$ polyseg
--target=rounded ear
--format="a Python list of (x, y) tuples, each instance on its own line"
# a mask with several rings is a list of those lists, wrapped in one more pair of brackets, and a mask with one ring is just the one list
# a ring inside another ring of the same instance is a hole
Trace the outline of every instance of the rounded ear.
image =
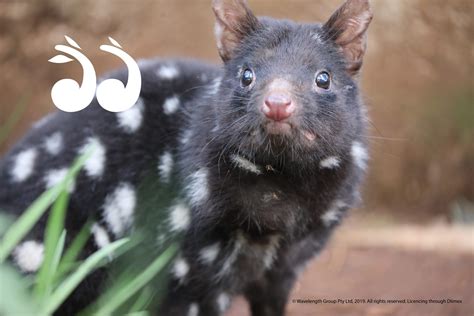
[(215, 29), (215, 33), (219, 54), (224, 62), (232, 58), (236, 49), (244, 37), (245, 37), (255, 30), (260, 24), (258, 20), (250, 10), (247, 5), (246, 0), (213, 0), (212, 7), (216, 18)]
[(331, 17), (323, 26), (325, 38), (333, 41), (341, 48), (347, 63), (347, 71), (352, 75), (357, 74), (361, 67), (363, 62), (363, 57), (365, 53), (367, 44), (367, 30), (373, 16), (372, 11), (370, 7), (369, 0), (347, 0)]

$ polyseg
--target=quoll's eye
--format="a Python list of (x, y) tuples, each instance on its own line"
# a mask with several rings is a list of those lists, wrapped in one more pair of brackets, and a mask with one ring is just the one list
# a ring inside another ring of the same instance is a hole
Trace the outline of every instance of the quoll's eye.
[(246, 87), (250, 85), (254, 80), (254, 74), (252, 70), (248, 68), (242, 72), (241, 78), (241, 82), (242, 86)]
[(315, 79), (315, 82), (318, 87), (325, 90), (329, 89), (331, 80), (330, 77), (329, 73), (325, 71), (318, 73)]

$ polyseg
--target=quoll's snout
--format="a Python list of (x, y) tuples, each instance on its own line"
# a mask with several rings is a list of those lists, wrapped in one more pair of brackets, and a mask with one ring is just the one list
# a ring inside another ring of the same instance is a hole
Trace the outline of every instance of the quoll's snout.
[(282, 121), (290, 117), (295, 110), (295, 105), (292, 99), (290, 91), (290, 84), (286, 80), (280, 79), (276, 79), (269, 85), (267, 94), (264, 99), (264, 103), (262, 107), (262, 110), (266, 117), (272, 120), (277, 122)]
[(293, 103), (289, 94), (279, 93), (272, 93), (267, 95), (264, 102), (263, 111), (267, 118), (276, 121), (281, 121), (285, 119), (289, 118), (294, 111), (294, 107)]

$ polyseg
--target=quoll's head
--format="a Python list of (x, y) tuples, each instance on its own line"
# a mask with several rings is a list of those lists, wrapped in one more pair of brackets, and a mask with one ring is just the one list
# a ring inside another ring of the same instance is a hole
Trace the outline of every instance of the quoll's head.
[(348, 0), (323, 24), (301, 24), (290, 21), (256, 17), (249, 9), (245, 0), (213, 0), (213, 8), (216, 18), (215, 31), (219, 53), (224, 62), (224, 74), (219, 91), (220, 105), (216, 112), (220, 133), (228, 145), (227, 149), (235, 151), (253, 161), (269, 164), (276, 159), (290, 163), (311, 163), (330, 154), (343, 154), (349, 151), (352, 142), (364, 133), (364, 117), (357, 87), (358, 75), (366, 48), (366, 32), (372, 16), (368, 0)]

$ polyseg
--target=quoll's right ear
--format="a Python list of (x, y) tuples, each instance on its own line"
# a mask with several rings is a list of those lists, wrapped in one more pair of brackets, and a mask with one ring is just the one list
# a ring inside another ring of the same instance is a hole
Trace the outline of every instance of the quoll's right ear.
[(361, 67), (366, 49), (367, 35), (367, 30), (373, 16), (372, 11), (370, 7), (369, 0), (347, 0), (331, 17), (323, 26), (326, 38), (335, 42), (341, 49), (345, 57), (347, 65), (347, 71), (352, 75), (357, 74)]
[(256, 16), (248, 8), (246, 0), (213, 0), (212, 7), (216, 18), (215, 29), (215, 34), (219, 53), (223, 61), (225, 62), (233, 57), (236, 49), (244, 38), (245, 37), (252, 32), (257, 29), (260, 24)]

